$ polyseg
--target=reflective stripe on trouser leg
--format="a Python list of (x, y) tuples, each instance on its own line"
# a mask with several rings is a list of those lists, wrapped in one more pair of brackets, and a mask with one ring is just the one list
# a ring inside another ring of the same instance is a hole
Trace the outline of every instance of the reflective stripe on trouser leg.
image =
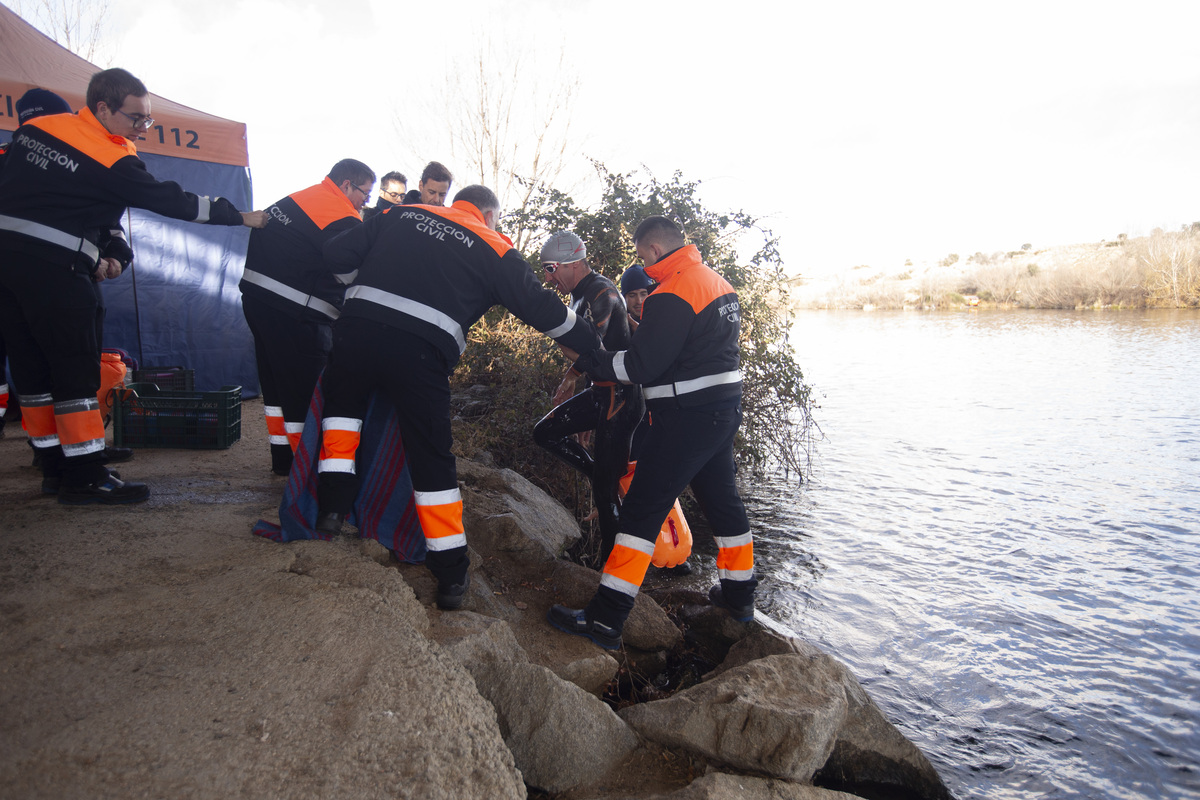
[(285, 422), (284, 423), (286, 438), (286, 442), (290, 447), (293, 453), (298, 449), (303, 434), (304, 426), (304, 422)]
[(605, 564), (600, 584), (613, 590), (635, 598), (639, 591), (653, 554), (655, 542), (649, 541), (623, 533), (617, 535), (613, 548)]
[(31, 442), (35, 448), (43, 449), (58, 446), (59, 440), (54, 413), (54, 401), (49, 393), (36, 395), (21, 395), (20, 400), (22, 408), (23, 427), (27, 430)]
[(425, 537), (427, 549), (432, 552), (443, 552), (459, 548), (465, 548), (467, 544), (462, 518), (463, 508), (460, 490), (456, 488), (442, 491), (415, 491), (414, 496), (418, 517)]
[(749, 581), (754, 577), (753, 540), (750, 532), (741, 535), (732, 537), (714, 537), (719, 549), (717, 561), (718, 574), (721, 579), (736, 581)]
[[(9, 386), (6, 384), (0, 384), (0, 420), (2, 420), (6, 414), (9, 402)], [(3, 365), (0, 363), (0, 372), (3, 372)]]
[(606, 561), (598, 589), (586, 608), (588, 618), (602, 623), (620, 631), (633, 607), (642, 582), (651, 561), (655, 543), (626, 533), (621, 533), (616, 536), (613, 548)]
[(64, 455), (69, 458), (104, 451), (104, 425), (97, 398), (92, 396), (87, 398), (67, 400), (55, 402), (54, 409), (55, 424)]
[(714, 536), (719, 549), (717, 563), (722, 592), (727, 602), (737, 606), (753, 604), (757, 581), (754, 574), (753, 557), (753, 542), (751, 532), (731, 537)]
[(264, 406), (264, 410), (270, 445), (283, 445), (288, 443), (282, 409), (280, 406)]
[(355, 454), (361, 438), (362, 420), (348, 417), (327, 417), (322, 420), (322, 443), (318, 467), (318, 473), (332, 472), (356, 475)]

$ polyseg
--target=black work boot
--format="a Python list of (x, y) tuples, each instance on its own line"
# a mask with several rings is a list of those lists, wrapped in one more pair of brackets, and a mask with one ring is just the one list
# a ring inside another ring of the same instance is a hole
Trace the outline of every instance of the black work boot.
[(336, 535), (340, 533), (346, 514), (337, 512), (326, 512), (324, 513), (318, 513), (314, 528), (319, 533), (329, 535)]
[(462, 583), (450, 584), (443, 584), (439, 581), (436, 599), (437, 607), (442, 610), (458, 610), (462, 605), (465, 598), (467, 589), (470, 583), (470, 576), (468, 572), (464, 577)]
[[(52, 475), (44, 476), (41, 485), (41, 493), (47, 495), (57, 495), (61, 489), (62, 483), (61, 475)], [(110, 469), (108, 471), (109, 475), (119, 479), (120, 475), (118, 471)]]
[(745, 605), (735, 605), (726, 601), (720, 583), (711, 587), (708, 594), (710, 600), (714, 605), (727, 611), (734, 620), (740, 622), (747, 622), (753, 619), (754, 613), (753, 601)]
[(588, 618), (586, 609), (572, 609), (558, 604), (551, 606), (546, 618), (552, 626), (561, 631), (586, 638), (606, 650), (619, 650), (622, 644), (621, 639), (622, 630)]
[(150, 495), (149, 487), (144, 483), (125, 482), (109, 471), (106, 477), (93, 483), (80, 486), (61, 486), (58, 492), (58, 500), (59, 504), (82, 505), (97, 503), (113, 505), (135, 503), (145, 501)]
[(106, 463), (118, 463), (130, 460), (134, 455), (134, 450), (131, 448), (111, 446), (106, 446), (103, 451), (104, 455), (103, 461)]

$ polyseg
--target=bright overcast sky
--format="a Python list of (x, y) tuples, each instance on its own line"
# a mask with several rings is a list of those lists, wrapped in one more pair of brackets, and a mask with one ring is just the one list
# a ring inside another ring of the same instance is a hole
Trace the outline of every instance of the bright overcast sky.
[(445, 121), (434, 118), (422, 129), (434, 151), (410, 155), (399, 138), (395, 115), (419, 121), (446, 90), (446, 73), (471, 68), (485, 37), (497, 53), (523, 53), (528, 67), (520, 89), (536, 95), (553, 83), (553, 65), (562, 53), (582, 88), (572, 110), (582, 169), (590, 155), (618, 172), (646, 167), (664, 179), (677, 169), (703, 183), (701, 195), (713, 209), (746, 209), (781, 235), (788, 272), (812, 274), (862, 263), (885, 269), (941, 256), (1108, 239), (1199, 220), (1200, 150), (1200, 2), (829, 2), (708, 4), (618, 0), (415, 3), (373, 0), (309, 3), (273, 0), (110, 0), (118, 46), (113, 64), (133, 70), (158, 95), (247, 124), (257, 206), (318, 181), (337, 158), (359, 157), (378, 173), (399, 169), (415, 179), (426, 160), (437, 159), (460, 172), (448, 153), (435, 150)]

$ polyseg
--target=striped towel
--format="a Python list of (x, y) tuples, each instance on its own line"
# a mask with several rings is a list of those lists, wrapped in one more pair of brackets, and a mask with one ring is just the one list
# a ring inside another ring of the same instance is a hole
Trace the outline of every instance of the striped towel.
[[(358, 527), (360, 537), (375, 539), (394, 553), (398, 560), (410, 563), (423, 563), (426, 553), (425, 540), (417, 516), (410, 476), (394, 410), (383, 397), (376, 393), (371, 398), (357, 455), (357, 471), (361, 478), (360, 490), (347, 521)], [(330, 539), (313, 528), (318, 512), (316, 463), (319, 456), (323, 393), (318, 381), (279, 510), (280, 525), (261, 519), (252, 530), (254, 534), (280, 542), (304, 539)]]

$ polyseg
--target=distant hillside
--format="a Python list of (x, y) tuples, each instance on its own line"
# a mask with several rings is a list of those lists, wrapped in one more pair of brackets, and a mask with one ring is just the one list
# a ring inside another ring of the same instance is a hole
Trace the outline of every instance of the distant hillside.
[(965, 256), (951, 254), (935, 263), (906, 264), (901, 270), (878, 270), (865, 265), (851, 268), (838, 274), (809, 281), (802, 276), (791, 280), (790, 305), (796, 309), (844, 308), (925, 309), (979, 306), (1054, 308), (1200, 307), (1200, 223), (1178, 232), (1156, 231), (1149, 236), (1088, 244), (1079, 244)]

